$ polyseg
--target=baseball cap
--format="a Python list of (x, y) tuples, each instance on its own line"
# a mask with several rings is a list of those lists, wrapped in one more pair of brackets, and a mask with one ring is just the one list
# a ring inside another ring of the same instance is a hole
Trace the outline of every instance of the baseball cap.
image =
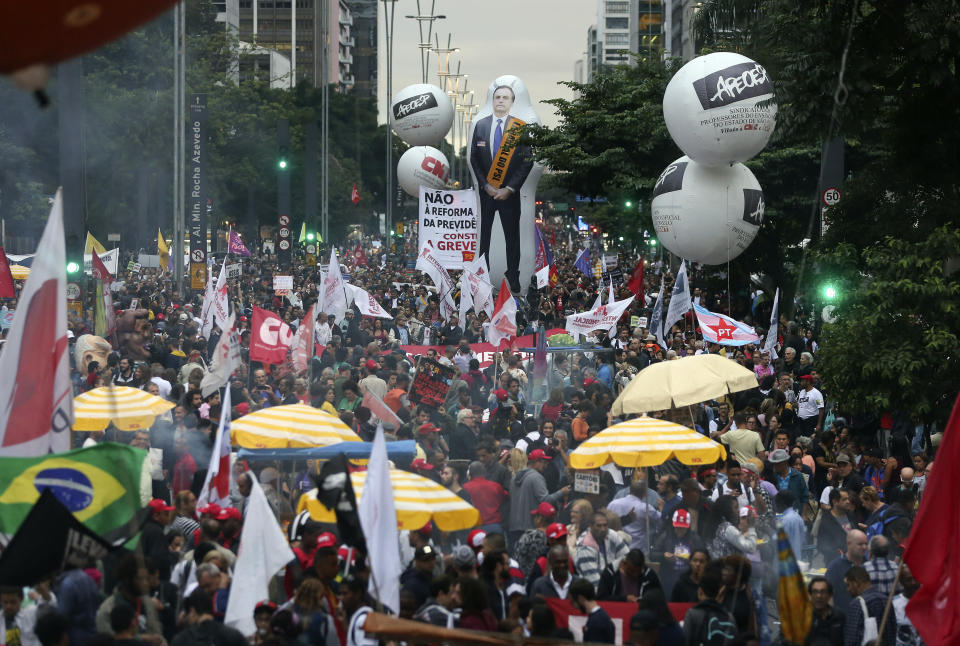
[(809, 374), (804, 374), (806, 375), (802, 375), (798, 378), (802, 381), (807, 380), (813, 381), (814, 379), (813, 375)]
[(232, 519), (238, 520), (242, 520), (242, 514), (239, 509), (231, 507), (221, 508), (219, 512), (216, 517), (220, 521)]
[(357, 550), (351, 550), (347, 545), (342, 545), (337, 549), (338, 557), (338, 561), (345, 562), (349, 556), (351, 564), (355, 563), (357, 555)]
[(429, 536), (432, 535), (433, 529), (433, 525), (429, 522), (422, 527), (416, 530), (419, 533), (425, 536)]
[(836, 463), (852, 463), (852, 459), (848, 454), (844, 453), (839, 453), (836, 459)]
[(277, 607), (276, 603), (269, 601), (262, 601), (256, 604), (254, 612), (256, 614), (262, 611), (270, 612), (271, 614), (276, 611)]
[(659, 627), (659, 622), (657, 617), (651, 610), (643, 609), (637, 612), (631, 617), (629, 626), (631, 631), (647, 631), (655, 629)]
[(411, 462), (411, 468), (415, 469), (426, 470), (433, 470), (434, 466), (426, 461), (422, 458), (417, 458)]
[(211, 503), (203, 507), (201, 507), (196, 511), (202, 516), (211, 516), (216, 517), (219, 513), (221, 509), (220, 506), (215, 503)]
[[(476, 529), (471, 531), (468, 535), (467, 544), (476, 551), (482, 548), (483, 542), (487, 535), (485, 531), (480, 529)], [(549, 537), (549, 530), (548, 535)]]
[(422, 435), (429, 433), (439, 433), (440, 429), (435, 425), (429, 422), (422, 424), (418, 429), (418, 433)]
[(787, 461), (789, 459), (789, 455), (786, 450), (782, 449), (776, 449), (769, 454), (768, 460), (771, 464), (775, 464)]
[(554, 506), (548, 502), (543, 501), (535, 509), (531, 511), (531, 515), (539, 515), (551, 520), (556, 516), (556, 510)]
[(542, 449), (535, 449), (529, 454), (528, 459), (529, 461), (544, 460), (548, 460), (550, 459)]
[(513, 582), (506, 588), (505, 594), (508, 599), (513, 595), (518, 594), (522, 596), (526, 596), (526, 591), (523, 585), (517, 582)]
[(378, 364), (374, 361), (369, 359), (364, 363), (365, 367), (369, 370), (375, 370), (378, 368)]
[(689, 528), (691, 523), (689, 512), (685, 509), (677, 509), (674, 513), (672, 518), (673, 526), (676, 527)]
[(336, 551), (338, 546), (338, 541), (335, 535), (329, 532), (323, 532), (317, 538), (317, 550), (327, 550)]
[(556, 539), (567, 536), (567, 528), (561, 523), (557, 522), (549, 525), (546, 529), (546, 535), (548, 539)]
[(503, 389), (497, 389), (493, 391), (493, 393), (498, 401), (503, 401), (507, 399), (508, 395), (507, 391)]
[(154, 512), (165, 512), (174, 510), (173, 506), (167, 504), (164, 500), (155, 498), (148, 503), (148, 507)]
[(435, 558), (437, 557), (437, 552), (432, 546), (428, 545), (424, 545), (416, 548), (414, 558), (419, 561)]
[(874, 447), (866, 450), (863, 454), (867, 457), (876, 458), (882, 458), (882, 454), (879, 448)]
[(455, 567), (463, 569), (476, 566), (477, 562), (476, 555), (469, 545), (457, 545), (452, 552), (452, 560)]

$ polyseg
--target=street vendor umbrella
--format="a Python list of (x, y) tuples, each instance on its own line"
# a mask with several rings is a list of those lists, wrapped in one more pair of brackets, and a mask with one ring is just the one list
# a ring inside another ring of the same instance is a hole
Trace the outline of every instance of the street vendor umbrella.
[(175, 404), (139, 389), (123, 386), (110, 386), (93, 389), (76, 397), (74, 403), (75, 421), (73, 427), (74, 431), (103, 431), (111, 423), (120, 430), (129, 431), (151, 428), (157, 416), (174, 408)]
[(12, 264), (10, 267), (11, 274), (14, 279), (19, 280), (26, 280), (29, 276), (30, 272), (30, 268), (22, 265), (16, 264)]
[(658, 363), (641, 370), (630, 382), (613, 403), (612, 412), (614, 416), (653, 411), (685, 406), (717, 398), (726, 394), (758, 387), (756, 374), (731, 360), (715, 354), (702, 354)]
[[(399, 529), (416, 530), (433, 520), (441, 531), (453, 531), (471, 528), (479, 524), (480, 518), (478, 510), (454, 493), (430, 479), (399, 469), (391, 469), (390, 474)], [(302, 495), (296, 513), (308, 510), (312, 518), (320, 522), (336, 522), (334, 512), (323, 505), (316, 499), (316, 488)], [(362, 499), (367, 471), (357, 471), (350, 475), (358, 503)]]
[(726, 456), (726, 450), (722, 445), (689, 428), (672, 422), (650, 417), (639, 417), (607, 428), (579, 445), (569, 456), (570, 466), (576, 469), (593, 469), (611, 462), (623, 467), (657, 466), (674, 457), (684, 464), (693, 465), (711, 464)]
[(231, 424), (231, 439), (233, 445), (253, 449), (300, 448), (326, 446), (342, 442), (361, 441), (360, 437), (337, 417), (308, 405), (298, 403), (267, 408), (236, 419)]

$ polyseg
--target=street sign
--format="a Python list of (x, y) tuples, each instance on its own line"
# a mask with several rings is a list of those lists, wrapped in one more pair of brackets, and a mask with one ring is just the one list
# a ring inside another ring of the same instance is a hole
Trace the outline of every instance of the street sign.
[(822, 195), (823, 204), (829, 207), (836, 205), (840, 200), (842, 195), (839, 189), (832, 187), (825, 190)]
[(191, 260), (196, 263), (202, 263), (204, 260), (204, 254), (203, 250), (199, 249), (195, 249), (191, 251)]
[(81, 290), (78, 284), (71, 282), (67, 283), (66, 290), (66, 295), (69, 300), (76, 300), (80, 298), (81, 294)]
[(290, 218), (289, 215), (284, 214), (279, 216), (279, 224), (282, 226), (289, 226), (290, 222)]
[(279, 248), (284, 251), (286, 251), (290, 249), (290, 241), (286, 239), (282, 239), (279, 243)]
[(120, 241), (121, 237), (120, 233), (108, 233), (107, 238), (108, 241), (112, 242), (116, 242)]
[(206, 287), (207, 267), (203, 261), (199, 263), (190, 263), (191, 289), (198, 290), (202, 290)]

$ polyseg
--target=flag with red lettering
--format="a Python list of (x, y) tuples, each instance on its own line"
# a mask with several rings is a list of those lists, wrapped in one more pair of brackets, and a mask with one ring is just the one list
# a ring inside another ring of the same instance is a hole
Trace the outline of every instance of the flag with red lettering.
[(0, 447), (0, 457), (30, 457), (65, 451), (70, 449), (70, 432), (73, 422), (73, 396), (69, 373), (69, 356), (67, 335), (66, 286), (66, 268), (62, 197), (62, 188), (57, 193), (26, 282), (0, 359)]
[(271, 312), (254, 306), (251, 324), (250, 360), (271, 364), (282, 364), (285, 360), (293, 339), (293, 333), (289, 326), (275, 314)]
[(362, 247), (361, 243), (358, 242), (356, 247), (354, 251), (354, 262), (356, 266), (368, 266), (368, 262), (366, 257), (365, 252)]
[(354, 205), (358, 204), (361, 198), (356, 183), (354, 183), (351, 194), (351, 200)]
[(394, 429), (397, 429), (404, 424), (402, 421), (386, 403), (375, 394), (367, 390), (364, 394), (361, 405), (371, 411), (372, 415), (382, 422), (392, 424)]
[(290, 356), (293, 369), (297, 372), (303, 372), (307, 370), (309, 366), (311, 346), (313, 339), (313, 329), (316, 319), (314, 312), (316, 307), (311, 307), (302, 319), (294, 335), (290, 350)]
[(499, 348), (501, 340), (516, 336), (517, 330), (515, 319), (517, 311), (516, 303), (504, 277), (495, 305), (493, 315), (487, 330), (487, 339), (493, 345), (495, 349)]
[(958, 395), (944, 432), (932, 471), (927, 478), (922, 499), (906, 544), (903, 558), (913, 576), (922, 586), (910, 599), (906, 609), (907, 615), (927, 646), (944, 646), (960, 643), (960, 514), (956, 513), (957, 506), (955, 488), (960, 472), (960, 395)]
[(635, 267), (627, 283), (627, 287), (636, 295), (639, 302), (643, 305), (644, 301), (644, 292), (645, 288), (644, 283), (644, 261), (641, 259)]
[(15, 288), (9, 262), (2, 246), (0, 246), (0, 298), (14, 298), (16, 295)]
[(354, 303), (357, 307), (362, 315), (378, 318), (391, 319), (393, 318), (391, 314), (382, 308), (375, 298), (365, 290), (359, 287), (347, 284), (347, 287), (352, 293)]
[(226, 388), (222, 400), (222, 407), (218, 433), (211, 453), (210, 460), (206, 476), (201, 492), (197, 499), (197, 507), (202, 507), (212, 503), (225, 507), (233, 506), (230, 501), (231, 469), (230, 465), (231, 443), (230, 432), (231, 410), (231, 397), (230, 388)]
[(738, 346), (759, 342), (760, 338), (756, 333), (753, 327), (724, 315), (712, 312), (693, 302), (693, 306), (704, 338), (708, 342), (721, 345)]

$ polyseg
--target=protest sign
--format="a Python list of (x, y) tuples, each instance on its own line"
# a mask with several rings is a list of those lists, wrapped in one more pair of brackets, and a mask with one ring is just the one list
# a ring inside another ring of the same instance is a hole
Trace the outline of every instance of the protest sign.
[(432, 242), (434, 255), (446, 269), (462, 269), (464, 263), (474, 260), (478, 246), (476, 196), (473, 190), (450, 191), (433, 190), (421, 185), (419, 201), (419, 242), (421, 249), (428, 241)]
[(442, 405), (449, 391), (454, 374), (454, 369), (422, 356), (417, 365), (417, 370), (408, 394), (409, 401), (415, 405), (425, 405), (433, 407), (438, 407)]
[(225, 266), (226, 278), (230, 279), (235, 278), (241, 277), (242, 273), (242, 263), (236, 263)]
[(283, 290), (287, 290), (289, 291), (293, 289), (293, 276), (273, 276), (273, 287), (275, 291)]
[(600, 494), (600, 478), (599, 473), (587, 471), (577, 471), (575, 474), (574, 491), (590, 494)]

